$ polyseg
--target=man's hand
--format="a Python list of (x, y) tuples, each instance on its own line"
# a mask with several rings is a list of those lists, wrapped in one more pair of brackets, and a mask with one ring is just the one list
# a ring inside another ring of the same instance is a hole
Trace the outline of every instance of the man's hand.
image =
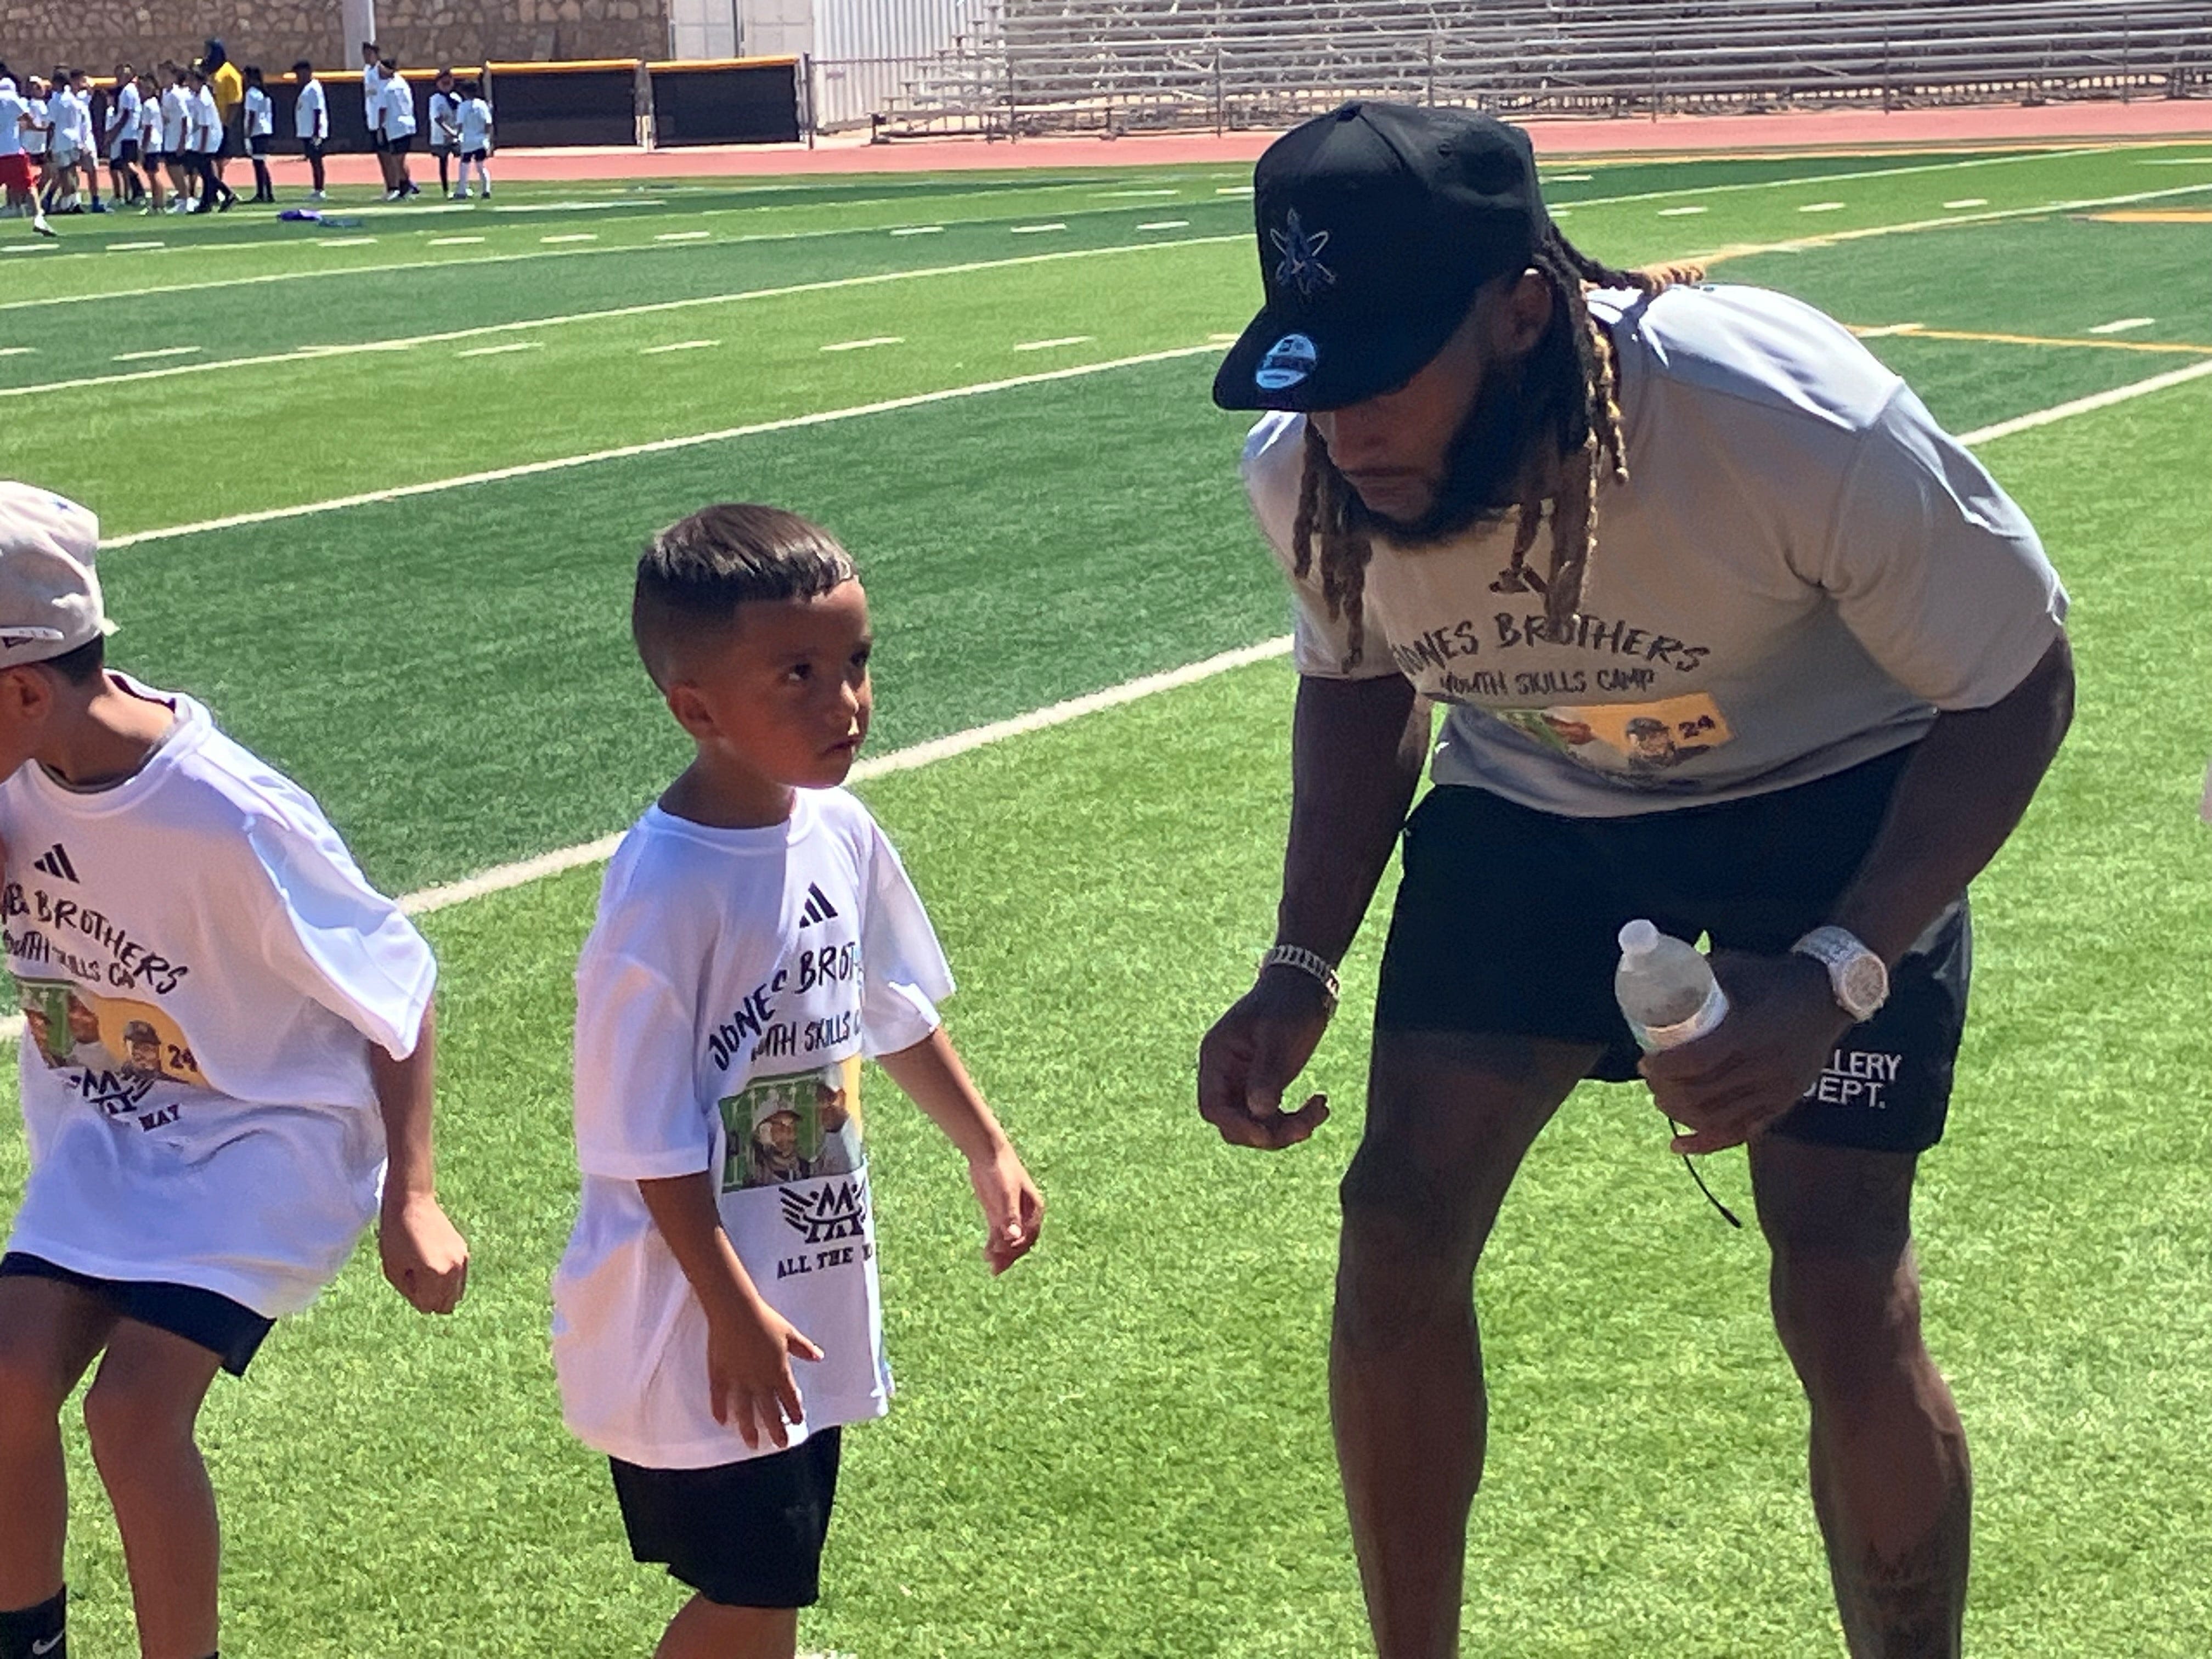
[(735, 1428), (750, 1449), (759, 1449), (763, 1437), (779, 1450), (788, 1446), (787, 1426), (803, 1419), (803, 1402), (790, 1364), (792, 1358), (819, 1362), (823, 1352), (756, 1296), (740, 1310), (708, 1316), (707, 1355), (711, 1406), (716, 1422)]
[(1282, 1110), (1283, 1095), (1307, 1064), (1327, 1028), (1333, 1009), (1320, 981), (1296, 969), (1275, 965), (1263, 971), (1255, 986), (1218, 1021), (1200, 1043), (1198, 1070), (1198, 1103), (1200, 1113), (1230, 1144), (1277, 1151), (1308, 1139), (1329, 1116), (1325, 1095), (1314, 1094), (1295, 1112)]
[(994, 1276), (1002, 1273), (1030, 1249), (1039, 1237), (1044, 1209), (1042, 1196), (1010, 1144), (1002, 1143), (990, 1156), (969, 1161), (969, 1178), (988, 1225), (983, 1255)]
[(1687, 1154), (1711, 1153), (1743, 1143), (1794, 1104), (1814, 1084), (1851, 1018), (1835, 1002), (1826, 970), (1809, 957), (1794, 954), (1777, 958), (1717, 951), (1711, 963), (1731, 1006), (1724, 1020), (1710, 1034), (1680, 1048), (1646, 1054), (1640, 1066), (1660, 1110), (1692, 1130), (1673, 1139), (1672, 1151)]
[(380, 1253), (386, 1280), (414, 1307), (425, 1313), (451, 1314), (465, 1294), (469, 1255), (466, 1242), (446, 1215), (434, 1197), (428, 1194), (395, 1194), (385, 1205), (379, 1228)]

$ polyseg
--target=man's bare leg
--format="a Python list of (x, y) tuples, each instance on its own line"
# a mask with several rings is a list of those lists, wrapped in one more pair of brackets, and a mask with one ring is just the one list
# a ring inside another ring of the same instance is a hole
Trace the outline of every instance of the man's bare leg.
[(1954, 1659), (1960, 1653), (1971, 1539), (1971, 1475), (1966, 1438), (1952, 1395), (1922, 1340), (1918, 1278), (1909, 1231), (1914, 1155), (1831, 1148), (1767, 1134), (1752, 1142), (1751, 1163), (1761, 1224), (1773, 1249), (1772, 1295), (1778, 1328), (1806, 1389), (1811, 1409), (1810, 1465), (1813, 1495), (1849, 1650), (1854, 1659)]
[(1487, 1409), (1471, 1288), (1476, 1264), (1511, 1180), (1531, 1143), (1595, 1057), (1595, 1048), (1530, 1039), (1377, 1031), (1374, 1046), (1365, 1133), (1342, 1186), (1343, 1226), (1330, 1358), (1331, 1405), (1340, 1466), (1374, 1638), (1382, 1659), (1449, 1659), (1457, 1647), (1468, 1508), (1483, 1472)]

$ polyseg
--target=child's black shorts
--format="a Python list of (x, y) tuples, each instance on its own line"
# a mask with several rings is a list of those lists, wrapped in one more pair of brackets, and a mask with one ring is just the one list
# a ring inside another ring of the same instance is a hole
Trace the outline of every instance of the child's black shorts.
[(183, 1338), (218, 1355), (225, 1371), (241, 1376), (275, 1322), (232, 1299), (204, 1289), (172, 1283), (110, 1279), (83, 1274), (31, 1254), (11, 1251), (0, 1258), (0, 1277), (33, 1277), (52, 1279), (90, 1293), (120, 1317)]
[(460, 161), (465, 163), (482, 163), (486, 161), (489, 152), (483, 148), (460, 151)]
[[(1634, 1079), (1638, 1053), (1613, 995), (1619, 928), (1638, 916), (1686, 940), (1709, 933), (1715, 948), (1778, 956), (1829, 916), (1879, 832), (1898, 778), (1912, 752), (1909, 746), (1823, 780), (1746, 799), (1613, 818), (1571, 818), (1528, 810), (1475, 787), (1435, 787), (1411, 816), (1403, 839), (1403, 875), (1379, 977), (1377, 1030), (1527, 1035), (1601, 1047), (1589, 1076), (1613, 1082)], [(1939, 918), (1893, 973), (1890, 1000), (1872, 1019), (1847, 1031), (1814, 1089), (1771, 1127), (1793, 1139), (1875, 1151), (1923, 1152), (1942, 1139), (1967, 1000), (1972, 941), (1964, 896)]]
[(137, 140), (118, 140), (115, 147), (114, 165), (131, 165), (137, 163), (140, 157), (140, 147)]
[(256, 157), (265, 157), (270, 152), (270, 135), (255, 134), (249, 138), (250, 154)]
[(660, 1469), (610, 1459), (612, 1478), (635, 1560), (665, 1565), (670, 1574), (710, 1601), (726, 1606), (775, 1608), (811, 1607), (819, 1598), (819, 1563), (833, 1506), (840, 1459), (840, 1431), (833, 1426), (816, 1431), (798, 1446), (764, 1456), (705, 1468)]
[(404, 156), (410, 151), (413, 144), (413, 134), (398, 134), (390, 136), (384, 140), (383, 148), (390, 154)]

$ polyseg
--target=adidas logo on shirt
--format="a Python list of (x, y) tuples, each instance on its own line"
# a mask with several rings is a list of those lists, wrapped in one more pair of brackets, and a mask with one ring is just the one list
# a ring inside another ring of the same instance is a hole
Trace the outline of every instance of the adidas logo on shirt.
[(801, 928), (835, 918), (840, 914), (816, 884), (811, 883), (799, 924)]
[(34, 868), (51, 876), (73, 883), (80, 883), (80, 879), (63, 845), (58, 842), (33, 863)]

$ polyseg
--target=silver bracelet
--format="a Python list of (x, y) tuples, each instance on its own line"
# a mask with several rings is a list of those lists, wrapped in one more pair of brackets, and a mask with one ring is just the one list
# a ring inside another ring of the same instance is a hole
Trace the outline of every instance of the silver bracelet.
[(1307, 974), (1321, 983), (1330, 1004), (1334, 1006), (1340, 1000), (1340, 985), (1334, 966), (1321, 954), (1299, 945), (1279, 944), (1273, 946), (1261, 957), (1259, 966), (1261, 971), (1276, 965), (1292, 967)]

